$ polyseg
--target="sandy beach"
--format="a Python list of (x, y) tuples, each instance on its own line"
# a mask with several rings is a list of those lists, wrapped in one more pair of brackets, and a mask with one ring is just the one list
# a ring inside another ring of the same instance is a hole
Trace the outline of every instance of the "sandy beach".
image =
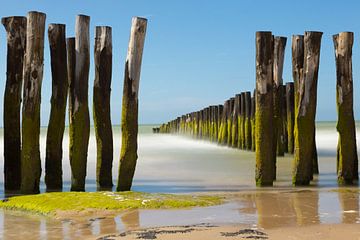
[(136, 230), (115, 234), (104, 235), (98, 238), (88, 238), (91, 239), (103, 240), (118, 239), (148, 239), (171, 240), (180, 240), (187, 239), (191, 240), (200, 239), (205, 239), (209, 240), (216, 239), (264, 239), (275, 240), (279, 239), (298, 240), (311, 240), (315, 239), (320, 240), (333, 240), (344, 239), (355, 240), (360, 239), (360, 229), (358, 224), (335, 224), (300, 227), (288, 227), (273, 229), (264, 229), (250, 228), (244, 225), (224, 226), (219, 226), (203, 224), (204, 225), (195, 225), (172, 227), (164, 227)]

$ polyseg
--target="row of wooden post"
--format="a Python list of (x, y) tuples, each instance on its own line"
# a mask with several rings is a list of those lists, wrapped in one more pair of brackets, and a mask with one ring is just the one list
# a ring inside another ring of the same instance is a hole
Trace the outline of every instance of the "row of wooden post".
[[(41, 88), (43, 76), (44, 42), (45, 25), (46, 15), (40, 12), (29, 12), (27, 17), (6, 17), (1, 20), (7, 32), (7, 75), (4, 99), (4, 164), (5, 192), (21, 191), (21, 193), (38, 193), (39, 189), (41, 173), (41, 164), (39, 140), (40, 130), (40, 114)], [(61, 190), (63, 185), (62, 174), (62, 145), (65, 126), (66, 106), (68, 100), (69, 125), (71, 178), (71, 191), (85, 191), (85, 185), (90, 128), (90, 118), (88, 104), (88, 86), (90, 62), (89, 16), (80, 15), (76, 17), (75, 32), (75, 38), (66, 38), (65, 24), (50, 24), (48, 28), (48, 35), (51, 59), (52, 86), (51, 109), (46, 140), (45, 179), (47, 190)], [(110, 113), (110, 100), (112, 69), (112, 28), (107, 26), (101, 26), (95, 28), (95, 44), (94, 48), (95, 76), (93, 94), (93, 114), (97, 146), (97, 174), (96, 178), (99, 188), (112, 188), (113, 143), (112, 128)], [(122, 117), (122, 142), (117, 190), (130, 190), (136, 164), (137, 157), (136, 153), (137, 149), (138, 93), (142, 55), (146, 30), (147, 20), (143, 18), (133, 17), (128, 52), (125, 66)], [(22, 101), (22, 124), (20, 120), (21, 99)], [(23, 98), (20, 97), (23, 88)]]
[[(177, 118), (154, 129), (154, 132), (167, 133), (182, 133), (192, 135), (198, 138), (211, 140), (223, 145), (255, 151), (256, 155), (256, 185), (261, 186), (272, 186), (276, 176), (276, 156), (284, 156), (285, 152), (294, 154), (293, 167), (293, 177), (292, 181), (294, 185), (309, 185), (314, 175), (319, 173), (315, 136), (315, 120), (317, 96), (317, 86), (322, 32), (305, 32), (305, 35), (293, 35), (292, 40), (292, 64), (293, 82), (289, 82), (284, 85), (282, 76), (287, 38), (283, 37), (273, 36), (271, 32), (256, 32), (256, 87), (252, 98), (250, 92), (243, 92), (228, 100), (222, 105), (208, 107), (200, 111), (187, 114)], [(358, 165), (355, 124), (353, 110), (352, 56), (353, 32), (343, 32), (333, 36), (334, 43), (337, 75), (337, 94), (336, 98), (338, 115), (337, 129), (339, 133), (339, 140), (337, 150), (337, 171), (339, 184), (351, 184), (358, 179)]]

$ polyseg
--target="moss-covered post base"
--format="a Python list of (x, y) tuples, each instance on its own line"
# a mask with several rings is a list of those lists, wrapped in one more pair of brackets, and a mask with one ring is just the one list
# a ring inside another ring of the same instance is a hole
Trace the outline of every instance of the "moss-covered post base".
[(272, 93), (273, 85), (273, 55), (272, 32), (256, 32), (256, 95), (255, 106), (256, 104), (255, 121), (256, 167), (255, 181), (257, 186), (272, 186), (274, 177), (273, 150), (273, 131), (272, 127), (273, 121), (273, 91)]
[(122, 141), (120, 157), (119, 175), (117, 185), (117, 191), (129, 191), (131, 188), (137, 160), (137, 146), (138, 124), (138, 95), (141, 69), (142, 55), (144, 46), (147, 23), (146, 19), (137, 17), (133, 17), (132, 23), (128, 51), (125, 65), (124, 84), (123, 90), (122, 111), (121, 130), (122, 128)]

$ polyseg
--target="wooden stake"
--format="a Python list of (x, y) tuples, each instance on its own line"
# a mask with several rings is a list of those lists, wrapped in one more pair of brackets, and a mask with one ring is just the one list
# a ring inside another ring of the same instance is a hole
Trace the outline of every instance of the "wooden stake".
[(293, 185), (308, 185), (312, 177), (313, 168), (314, 139), (317, 90), (317, 86), (321, 41), (322, 32), (305, 32), (304, 43), (304, 68), (302, 76), (299, 83), (299, 88), (298, 105), (295, 111), (295, 125), (294, 129), (295, 147), (295, 155), (293, 177)]
[(256, 146), (255, 141), (255, 92), (254, 90), (253, 95), (251, 99), (251, 131), (252, 139), (251, 144), (252, 142), (251, 150), (254, 151), (255, 151), (255, 144)]
[(283, 95), (281, 89), (283, 84), (283, 80), (282, 76), (283, 72), (284, 56), (287, 38), (285, 37), (274, 37), (274, 53), (273, 74), (274, 88), (273, 92), (274, 96), (273, 100), (274, 106), (274, 143), (277, 144), (273, 146), (274, 148), (274, 156), (275, 172), (276, 170), (276, 155), (280, 156), (284, 156), (284, 143), (283, 120), (283, 105), (284, 107), (283, 99)]
[(21, 180), (21, 145), (20, 122), (20, 115), (21, 95), (23, 76), (23, 72), (24, 56), (26, 44), (26, 17), (7, 17), (2, 19), (2, 23), (5, 28), (7, 35), (7, 66), (6, 83), (4, 97), (4, 110), (3, 114), (4, 124), (4, 188), (5, 192), (20, 190)]
[(290, 82), (288, 83), (286, 83), (286, 100), (287, 112), (286, 110), (287, 116), (287, 122), (288, 140), (288, 152), (292, 154), (294, 153), (294, 106), (294, 83)]
[(232, 126), (232, 147), (237, 147), (238, 145), (238, 120), (240, 112), (240, 102), (241, 96), (240, 94), (236, 94), (235, 97), (234, 107), (233, 111)]
[(102, 189), (111, 189), (113, 185), (112, 180), (113, 150), (113, 139), (111, 119), (110, 108), (111, 82), (112, 72), (112, 31), (111, 27), (105, 26), (96, 27), (95, 32), (94, 63), (95, 61), (95, 77), (93, 91), (93, 114), (97, 146), (97, 185)]
[(73, 98), (69, 105), (70, 113), (70, 162), (72, 173), (71, 191), (85, 191), (85, 184), (87, 161), (87, 155), (90, 129), (90, 125), (88, 103), (88, 83), (90, 58), (89, 47), (89, 28), (90, 16), (78, 15), (76, 18), (75, 33), (75, 55), (74, 82), (72, 86), (74, 92), (69, 94), (73, 96)]
[(36, 12), (29, 12), (27, 16), (27, 28), (26, 51), (24, 67), (24, 80), (23, 97), (22, 120), (22, 140), (21, 163), (21, 192), (25, 194), (30, 193), (39, 193), (39, 187), (41, 172), (41, 164), (39, 144), (40, 128), (40, 114), (41, 92), (41, 87), (43, 75), (43, 64), (44, 42), (45, 22), (46, 16), (44, 13)]
[(147, 20), (143, 18), (135, 17), (132, 20), (132, 24), (128, 50), (125, 67), (124, 85), (122, 107), (122, 142), (120, 159), (119, 174), (117, 187), (117, 191), (129, 191), (131, 188), (137, 160), (137, 146), (138, 124), (138, 97), (140, 77), (142, 56), (144, 45), (147, 24)]
[(47, 190), (61, 190), (63, 185), (62, 178), (62, 155), (63, 151), (62, 147), (64, 131), (65, 127), (66, 107), (68, 91), (67, 55), (66, 42), (66, 38), (65, 36), (66, 32), (64, 24), (50, 24), (48, 28), (48, 36), (50, 48), (51, 61), (52, 83), (51, 109), (49, 122), (47, 130), (46, 147), (45, 172), (45, 181)]
[(273, 85), (273, 45), (271, 32), (256, 32), (256, 94), (255, 103), (256, 107), (255, 118), (255, 133), (256, 155), (256, 186), (268, 186), (273, 184), (274, 175), (273, 150), (273, 129), (268, 126), (273, 126), (273, 91), (272, 93)]
[(251, 150), (252, 139), (251, 132), (251, 93), (247, 91), (244, 95), (245, 103), (245, 120), (244, 124), (245, 140), (245, 149), (250, 150)]
[(353, 109), (353, 88), (352, 65), (352, 49), (354, 37), (352, 32), (342, 32), (333, 36), (334, 47), (335, 49), (336, 71), (337, 75), (336, 88), (337, 96), (336, 94), (338, 116), (337, 129), (339, 136), (337, 151), (337, 164), (338, 184), (352, 184), (354, 179), (357, 179), (358, 175), (358, 169), (354, 169), (358, 161), (356, 141), (356, 133)]

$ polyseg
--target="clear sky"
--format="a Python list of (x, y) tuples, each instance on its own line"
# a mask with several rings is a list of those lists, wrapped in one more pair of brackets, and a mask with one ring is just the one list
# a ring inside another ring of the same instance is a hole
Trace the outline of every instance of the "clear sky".
[[(255, 31), (268, 30), (274, 34), (288, 37), (284, 69), (284, 82), (292, 81), (291, 68), (291, 34), (303, 34), (304, 30), (324, 31), (322, 42), (319, 74), (317, 120), (336, 120), (335, 87), (336, 79), (334, 53), (332, 35), (342, 31), (353, 31), (355, 35), (353, 54), (353, 66), (355, 97), (355, 116), (359, 120), (360, 112), (359, 96), (360, 66), (360, 26), (360, 1), (337, 1), (333, 0), (321, 1), (310, 0), (294, 1), (275, 1), (235, 0), (231, 1), (179, 0), (111, 0), (63, 0), (59, 1), (41, 0), (24, 1), (12, 0), (3, 2), (0, 11), (0, 16), (24, 15), (31, 10), (41, 11), (47, 14), (46, 29), (49, 23), (66, 23), (67, 37), (74, 36), (75, 15), (84, 14), (91, 16), (91, 61), (89, 83), (89, 95), (90, 111), (92, 107), (92, 89), (94, 77), (93, 52), (94, 28), (99, 25), (110, 25), (113, 29), (113, 72), (111, 106), (113, 124), (120, 124), (123, 73), (132, 16), (141, 16), (149, 19), (143, 59), (140, 87), (139, 119), (141, 123), (158, 123), (167, 121), (182, 114), (200, 109), (206, 106), (220, 103), (239, 92), (253, 89), (255, 85)], [(47, 125), (50, 111), (51, 81), (49, 47), (46, 31), (45, 42), (45, 50), (44, 75), (42, 92), (41, 121), (42, 125)], [(0, 36), (0, 93), (0, 117), (2, 120), (3, 96), (6, 74), (6, 34), (3, 27)]]

